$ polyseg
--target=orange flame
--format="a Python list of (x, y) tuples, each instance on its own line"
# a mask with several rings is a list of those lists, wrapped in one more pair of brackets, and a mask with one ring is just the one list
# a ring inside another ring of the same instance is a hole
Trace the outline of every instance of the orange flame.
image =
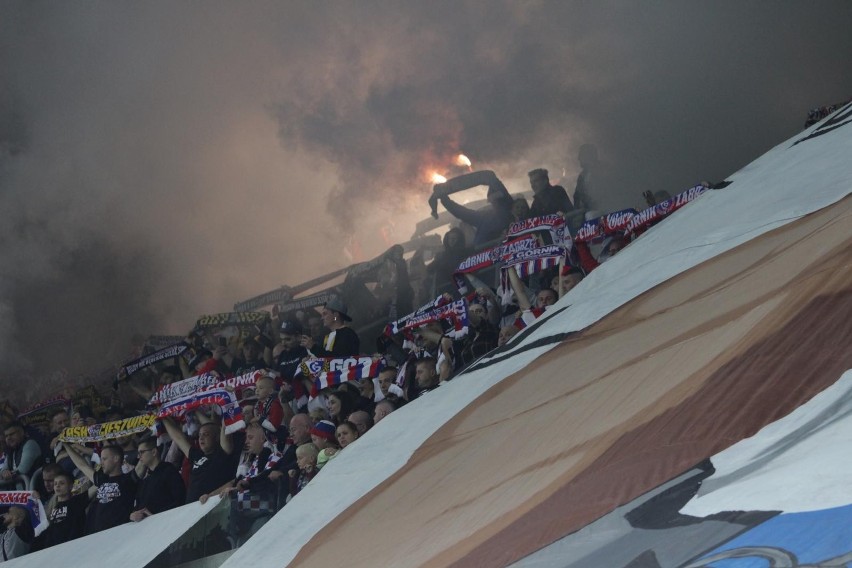
[(445, 183), (448, 179), (442, 175), (438, 174), (437, 172), (433, 172), (431, 176), (431, 181), (434, 183)]
[(456, 158), (456, 163), (457, 165), (462, 166), (471, 167), (472, 164), (470, 159), (465, 155), (463, 154), (459, 154)]

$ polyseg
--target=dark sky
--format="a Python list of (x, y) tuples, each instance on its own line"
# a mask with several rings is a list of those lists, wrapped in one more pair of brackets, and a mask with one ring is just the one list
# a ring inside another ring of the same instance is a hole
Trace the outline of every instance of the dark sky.
[(0, 11), (0, 386), (63, 369), (73, 373), (103, 366), (128, 352), (132, 334), (183, 333), (201, 313), (228, 311), (235, 302), (284, 284), (291, 284), (350, 263), (343, 248), (359, 247), (366, 258), (411, 235), (414, 221), (427, 216), (428, 171), (446, 171), (454, 154), (464, 151), (478, 167), (495, 169), (512, 191), (526, 190), (525, 171), (544, 166), (571, 191), (578, 171), (576, 152), (581, 143), (594, 143), (618, 184), (608, 197), (610, 207), (639, 206), (643, 189), (677, 192), (701, 180), (721, 180), (800, 129), (809, 108), (852, 98), (852, 2), (409, 2), (143, 2), (42, 2), (5, 0)]

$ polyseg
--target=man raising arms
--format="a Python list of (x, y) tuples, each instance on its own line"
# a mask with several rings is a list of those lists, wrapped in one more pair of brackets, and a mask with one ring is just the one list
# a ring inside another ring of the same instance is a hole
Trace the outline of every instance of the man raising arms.
[(89, 525), (92, 533), (112, 528), (121, 524), (128, 522), (136, 493), (137, 483), (132, 473), (123, 473), (122, 466), (124, 459), (124, 452), (120, 446), (106, 446), (101, 451), (101, 470), (95, 471), (87, 459), (80, 455), (72, 445), (63, 442), (63, 447), (79, 470), (97, 487), (96, 500), (89, 513)]
[(233, 456), (234, 452), (230, 436), (224, 433), (224, 429), (213, 423), (204, 423), (199, 429), (198, 446), (193, 446), (190, 441), (184, 433), (171, 418), (167, 418), (162, 421), (168, 434), (172, 440), (180, 449), (192, 464), (186, 499), (187, 503), (198, 501), (201, 496), (212, 492), (234, 478), (237, 463)]

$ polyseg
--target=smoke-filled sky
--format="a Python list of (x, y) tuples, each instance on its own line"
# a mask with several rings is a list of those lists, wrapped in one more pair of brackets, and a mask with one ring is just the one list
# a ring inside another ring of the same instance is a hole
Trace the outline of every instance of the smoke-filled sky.
[(131, 336), (187, 332), (199, 314), (226, 311), (236, 302), (284, 284), (294, 284), (350, 263), (344, 249), (370, 257), (411, 235), (414, 221), (428, 216), (429, 171), (448, 171), (452, 156), (464, 151), (478, 168), (493, 168), (513, 192), (526, 190), (525, 172), (543, 166), (572, 192), (577, 173), (576, 150), (584, 142), (594, 143), (619, 184), (608, 197), (610, 207), (639, 206), (643, 189), (678, 191), (700, 180), (721, 180), (800, 129), (809, 108), (852, 98), (852, 3), (846, 2), (386, 2), (42, 2), (6, 0), (0, 4), (0, 370), (1, 391), (26, 376), (39, 377), (63, 368), (74, 374), (102, 367), (129, 353)]

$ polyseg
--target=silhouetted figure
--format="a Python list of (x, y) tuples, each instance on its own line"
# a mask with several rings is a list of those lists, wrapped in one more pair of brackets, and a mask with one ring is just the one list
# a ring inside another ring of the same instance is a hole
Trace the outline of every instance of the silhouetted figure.
[(529, 215), (531, 217), (537, 217), (550, 214), (562, 213), (567, 214), (575, 209), (565, 189), (561, 186), (555, 186), (550, 184), (548, 170), (539, 168), (528, 172), (529, 181), (534, 194), (534, 196)]

